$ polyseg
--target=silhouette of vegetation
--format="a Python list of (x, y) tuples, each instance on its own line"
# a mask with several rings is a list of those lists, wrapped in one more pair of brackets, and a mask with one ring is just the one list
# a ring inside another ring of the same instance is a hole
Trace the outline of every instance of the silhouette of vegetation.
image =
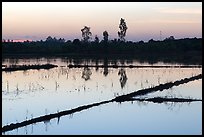
[(85, 110), (91, 108), (95, 106), (100, 106), (98, 105), (105, 104), (111, 102), (111, 100), (107, 101), (103, 101), (98, 103), (95, 103), (87, 105), (80, 106), (76, 108), (69, 110), (62, 111), (57, 113), (51, 114), (46, 115), (31, 119), (27, 120), (25, 120), (25, 121), (13, 124), (13, 123), (9, 125), (7, 125), (3, 127), (2, 128), (2, 132), (10, 131), (11, 130), (21, 127), (25, 126), (39, 122), (48, 121), (54, 118), (58, 118), (58, 119), (62, 116), (71, 114), (82, 111), (83, 110)]
[(82, 35), (82, 40), (77, 39), (77, 38), (72, 41), (70, 40), (65, 41), (65, 39), (48, 36), (45, 41), (42, 40), (36, 41), (13, 42), (13, 40), (2, 40), (2, 57), (15, 57), (19, 56), (23, 57), (28, 56), (73, 56), (79, 56), (96, 58), (100, 57), (104, 58), (105, 57), (113, 59), (114, 58), (132, 58), (144, 61), (153, 62), (163, 61), (164, 62), (173, 62), (195, 64), (202, 64), (202, 38), (193, 38), (175, 39), (174, 36), (171, 36), (163, 40), (164, 41), (151, 39), (147, 42), (141, 41), (136, 42), (130, 41), (125, 41), (126, 32), (128, 28), (126, 24), (125, 19), (121, 18), (120, 20), (119, 29), (118, 33), (119, 39), (114, 38), (113, 40), (109, 39), (109, 35), (107, 31), (103, 31), (103, 40), (99, 41), (97, 34), (92, 42), (91, 39), (92, 34), (89, 27), (85, 26), (81, 29)]
[(150, 101), (154, 103), (158, 103), (169, 102), (186, 102), (199, 101), (203, 101), (201, 99), (197, 99), (185, 98), (169, 98), (159, 97), (156, 97), (152, 98), (148, 98), (144, 99), (138, 98), (131, 98), (127, 101)]
[(187, 83), (191, 81), (197, 80), (202, 78), (202, 74), (198, 74), (200, 75), (193, 76), (189, 78), (185, 78), (180, 80), (178, 80), (174, 82), (169, 82), (164, 84), (160, 84), (157, 86), (145, 89), (137, 90), (139, 91), (134, 92), (124, 95), (119, 96), (115, 98), (115, 101), (118, 102), (128, 101), (133, 97), (144, 95), (160, 90), (159, 91), (165, 90), (163, 89), (168, 89), (174, 86), (178, 86), (182, 84)]
[(97, 44), (99, 43), (99, 39), (97, 35), (96, 34), (94, 42)]
[(86, 42), (89, 42), (87, 41), (91, 38), (92, 34), (90, 31), (90, 27), (84, 26), (84, 28), (82, 30), (81, 28), (83, 40)]
[(9, 57), (26, 56), (33, 56), (37, 57), (41, 56), (79, 56), (95, 58), (96, 57), (105, 57), (113, 59), (113, 58), (118, 59), (124, 58), (129, 59), (127, 58), (142, 60), (140, 61), (156, 62), (160, 61), (167, 62), (190, 63), (191, 64), (202, 64), (202, 38), (190, 38), (170, 40), (156, 41), (153, 40), (148, 42), (135, 42), (129, 41), (125, 42), (114, 40), (110, 40), (104, 47), (104, 41), (99, 42), (99, 41), (96, 37), (96, 41), (84, 43), (78, 39), (74, 39), (72, 42), (70, 41), (63, 42), (63, 39), (55, 39), (47, 38), (46, 41), (24, 42), (2, 42), (2, 58)]
[(49, 64), (45, 64), (43, 65), (10, 65), (12, 66), (2, 68), (2, 71), (10, 72), (13, 71), (18, 71), (23, 70), (23, 71), (31, 69), (38, 69), (36, 70), (43, 69), (50, 69), (55, 67), (59, 67), (57, 65)]
[[(91, 39), (92, 34), (89, 27), (85, 26), (81, 29), (82, 35), (82, 40), (77, 39), (77, 38), (72, 41), (70, 40), (65, 41), (65, 38), (59, 38), (48, 36), (45, 41), (41, 40), (37, 41), (13, 42), (13, 40), (2, 40), (2, 57), (31, 56), (75, 56), (79, 56), (97, 58), (104, 58), (104, 64), (99, 66), (97, 61), (95, 65), (80, 65), (78, 61), (73, 65), (71, 64), (67, 67), (84, 67), (84, 70), (82, 72), (82, 77), (85, 81), (89, 80), (92, 73), (90, 67), (97, 67), (95, 68), (104, 67), (103, 75), (106, 76), (108, 75), (108, 68), (111, 67), (116, 68), (121, 67), (128, 67), (123, 65), (120, 66), (116, 64), (114, 65), (108, 65), (108, 58), (132, 58), (150, 62), (164, 61), (165, 62), (177, 62), (195, 64), (202, 64), (202, 38), (195, 38), (175, 39), (174, 36), (171, 36), (163, 40), (164, 41), (158, 40), (158, 41), (151, 39), (147, 42), (141, 41), (138, 42), (128, 41), (125, 40), (126, 33), (128, 28), (125, 21), (122, 17), (120, 21), (118, 35), (119, 39), (110, 40), (108, 32), (106, 31), (103, 32), (103, 40), (100, 41), (97, 34), (92, 42)], [(77, 112), (88, 109), (92, 107), (111, 102), (120, 102), (136, 100), (141, 101), (151, 101), (159, 103), (167, 101), (180, 102), (202, 101), (200, 100), (193, 99), (173, 98), (169, 99), (160, 97), (145, 99), (136, 99), (132, 97), (148, 94), (156, 91), (160, 91), (189, 82), (195, 80), (202, 78), (202, 74), (192, 77), (183, 79), (173, 82), (163, 84), (153, 87), (136, 91), (125, 95), (119, 96), (107, 101), (103, 101), (98, 103), (94, 103), (89, 105), (85, 105), (69, 110), (62, 111), (57, 113), (47, 115), (34, 118), (19, 123), (7, 125), (2, 127), (2, 132), (4, 132), (31, 124), (48, 120)], [(14, 71), (18, 70), (39, 69), (49, 69), (57, 66), (49, 64), (44, 65), (18, 66), (12, 66), (8, 68), (5, 66), (3, 66), (2, 71)], [(120, 82), (122, 88), (126, 85), (127, 77), (125, 70), (121, 68), (118, 73), (120, 76)], [(129, 65), (130, 68), (137, 67), (175, 67), (173, 66), (137, 66)], [(177, 67), (193, 67), (191, 66), (174, 66)], [(57, 81), (56, 86), (57, 88)], [(17, 90), (18, 92), (18, 85)]]
[(103, 32), (104, 42), (107, 42), (108, 41), (108, 37), (109, 35), (107, 31), (105, 31)]
[(123, 18), (121, 18), (119, 26), (120, 31), (118, 31), (118, 35), (120, 40), (123, 41), (125, 41), (126, 31), (128, 29), (125, 21)]

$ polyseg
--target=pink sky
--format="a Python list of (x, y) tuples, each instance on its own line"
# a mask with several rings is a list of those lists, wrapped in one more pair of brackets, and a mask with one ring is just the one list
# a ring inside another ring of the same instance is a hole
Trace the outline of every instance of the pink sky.
[(83, 3), (79, 2), (40, 2), (2, 2), (2, 27), (3, 39), (20, 39), (45, 40), (50, 35), (54, 37), (73, 40), (75, 38), (81, 39), (81, 29), (86, 25), (90, 27), (93, 37), (98, 34), (100, 41), (102, 38), (102, 32), (106, 30), (110, 34), (109, 39), (118, 38), (117, 33), (119, 29), (119, 22), (121, 17), (125, 19), (128, 27), (126, 38), (128, 40), (137, 41), (142, 40), (147, 41), (152, 38), (156, 40), (160, 39), (160, 31), (162, 31), (162, 37), (163, 39), (172, 35), (176, 38), (197, 37), (202, 37), (202, 2), (137, 2), (87, 2)]

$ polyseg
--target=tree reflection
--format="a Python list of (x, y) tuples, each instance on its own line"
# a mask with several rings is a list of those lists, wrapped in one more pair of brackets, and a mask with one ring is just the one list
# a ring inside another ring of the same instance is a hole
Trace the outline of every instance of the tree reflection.
[(97, 58), (95, 61), (95, 63), (96, 69), (94, 70), (98, 71), (99, 68), (98, 65), (99, 62)]
[(108, 67), (104, 67), (104, 73), (103, 71), (104, 76), (107, 76), (108, 74)]
[(119, 78), (121, 86), (122, 89), (125, 85), (127, 81), (127, 77), (126, 72), (123, 68), (119, 70), (118, 75), (120, 75), (120, 80)]
[(82, 78), (86, 80), (86, 81), (89, 80), (92, 73), (90, 68), (86, 67), (85, 67), (82, 73)]
[(108, 58), (104, 59), (104, 73), (103, 71), (104, 76), (107, 76), (108, 74), (108, 59), (106, 59)]

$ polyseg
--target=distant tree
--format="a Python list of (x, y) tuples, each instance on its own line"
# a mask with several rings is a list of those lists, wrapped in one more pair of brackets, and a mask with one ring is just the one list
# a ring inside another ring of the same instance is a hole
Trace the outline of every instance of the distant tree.
[(63, 38), (61, 38), (57, 41), (63, 43), (65, 42), (65, 39)]
[(114, 40), (111, 41), (115, 43), (118, 41), (115, 37)]
[(175, 40), (174, 36), (170, 36), (169, 39), (171, 40)]
[(67, 40), (66, 43), (71, 43), (71, 40)]
[(137, 43), (139, 44), (144, 44), (144, 41), (142, 40)]
[(128, 28), (127, 27), (125, 20), (122, 18), (121, 18), (119, 26), (120, 31), (118, 31), (118, 35), (120, 40), (123, 41), (125, 41), (126, 32)]
[(87, 41), (91, 38), (92, 34), (90, 31), (90, 27), (84, 26), (84, 28), (82, 30), (81, 28), (83, 40), (86, 42), (89, 42)]
[(166, 40), (175, 40), (174, 36), (171, 36), (165, 39)]
[(57, 42), (58, 41), (55, 36), (53, 39), (53, 42)]
[(79, 45), (80, 44), (80, 40), (78, 39), (74, 39), (73, 42), (74, 45)]
[(103, 34), (104, 41), (107, 42), (108, 41), (108, 37), (109, 35), (107, 31), (104, 31)]
[(46, 42), (52, 42), (53, 40), (54, 39), (50, 36), (49, 35), (46, 39)]
[(95, 40), (94, 41), (95, 43), (99, 43), (99, 39), (97, 35), (95, 35)]
[(150, 43), (155, 42), (153, 41), (155, 40), (151, 39), (147, 42)]
[(22, 43), (29, 43), (31, 41), (27, 40)]

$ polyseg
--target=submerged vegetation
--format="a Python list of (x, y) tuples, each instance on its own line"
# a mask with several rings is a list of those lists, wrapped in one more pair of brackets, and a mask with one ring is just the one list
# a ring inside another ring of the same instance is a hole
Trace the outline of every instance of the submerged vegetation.
[(56, 67), (57, 67), (57, 65), (49, 64), (45, 64), (43, 65), (12, 65), (8, 67), (2, 68), (2, 71), (10, 72), (11, 71), (16, 71), (23, 70), (23, 71), (31, 69), (38, 69), (36, 70), (43, 69), (50, 69)]
[(8, 131), (22, 127), (32, 124), (45, 121), (48, 121), (52, 119), (56, 118), (60, 119), (61, 116), (70, 115), (71, 115), (74, 113), (89, 109), (90, 108), (105, 104), (113, 102), (119, 102), (119, 103), (127, 101), (150, 101), (154, 103), (174, 102), (178, 103), (181, 102), (185, 102), (202, 101), (202, 99), (183, 98), (167, 98), (157, 97), (144, 99), (136, 98), (133, 97), (139, 96), (147, 94), (158, 91), (161, 91), (165, 89), (168, 89), (174, 86), (178, 86), (181, 84), (187, 83), (191, 81), (197, 80), (202, 78), (202, 74), (198, 74), (200, 75), (189, 77), (191, 78), (186, 78), (172, 82), (161, 84), (157, 86), (150, 88), (140, 90), (133, 92), (129, 94), (118, 96), (112, 99), (95, 103), (84, 105), (68, 110), (66, 110), (59, 112), (51, 114), (48, 114), (27, 120), (17, 123), (12, 123), (8, 125), (3, 126), (2, 129), (2, 133)]

